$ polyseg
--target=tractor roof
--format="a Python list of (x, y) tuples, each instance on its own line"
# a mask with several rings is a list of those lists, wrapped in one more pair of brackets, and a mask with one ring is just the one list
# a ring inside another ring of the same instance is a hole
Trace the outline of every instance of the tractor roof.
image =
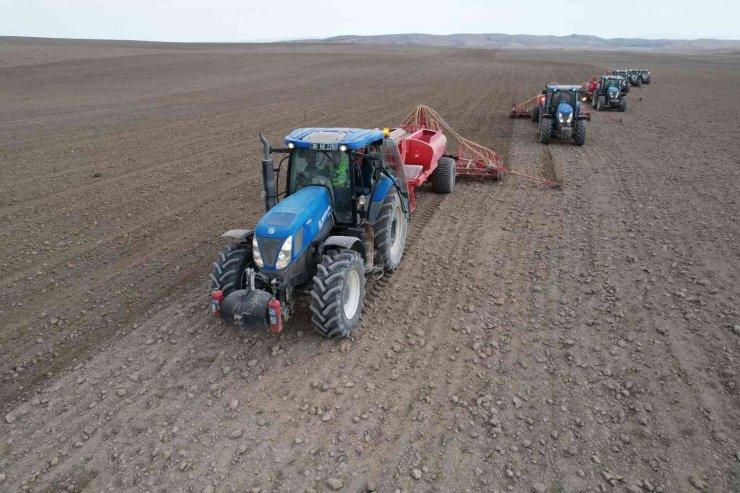
[(579, 91), (581, 90), (581, 86), (579, 85), (548, 85), (547, 88), (548, 91)]
[(602, 76), (604, 79), (613, 80), (623, 80), (624, 78), (623, 76), (617, 75), (604, 75)]
[(328, 144), (334, 146), (346, 145), (348, 149), (357, 149), (384, 138), (384, 132), (378, 129), (334, 128), (300, 128), (294, 130), (284, 138), (285, 144), (293, 143), (297, 148), (310, 148), (316, 144)]

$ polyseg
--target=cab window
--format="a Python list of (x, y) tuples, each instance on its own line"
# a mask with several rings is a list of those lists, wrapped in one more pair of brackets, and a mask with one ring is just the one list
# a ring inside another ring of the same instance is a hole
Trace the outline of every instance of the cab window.
[(313, 150), (301, 148), (294, 150), (291, 154), (290, 171), (288, 189), (290, 195), (309, 186), (322, 186), (329, 189), (334, 205), (334, 214), (337, 222), (346, 223), (353, 223), (353, 213), (350, 156), (347, 152), (335, 151)]

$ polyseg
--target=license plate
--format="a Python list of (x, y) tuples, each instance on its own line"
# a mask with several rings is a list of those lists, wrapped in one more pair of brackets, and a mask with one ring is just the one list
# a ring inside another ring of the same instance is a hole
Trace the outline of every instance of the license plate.
[(315, 150), (338, 150), (338, 144), (334, 143), (311, 143), (310, 145), (310, 149)]

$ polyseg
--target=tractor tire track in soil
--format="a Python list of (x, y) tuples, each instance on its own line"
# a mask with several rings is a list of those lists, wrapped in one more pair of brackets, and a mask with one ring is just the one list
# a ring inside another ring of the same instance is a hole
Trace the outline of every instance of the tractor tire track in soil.
[[(740, 488), (738, 365), (740, 345), (738, 218), (740, 179), (734, 140), (738, 102), (727, 100), (740, 69), (739, 56), (472, 50), (336, 45), (251, 45), (217, 46), (0, 40), (9, 44), (0, 66), (0, 95), (6, 103), (0, 129), (0, 240), (0, 317), (1, 489), (11, 491), (346, 491), (733, 491)], [(254, 224), (261, 214), (258, 131), (276, 142), (295, 126), (384, 126), (400, 120), (418, 103), (435, 108), (460, 134), (497, 150), (511, 169), (563, 182), (556, 190), (511, 175), (498, 183), (460, 179), (454, 194), (443, 196), (420, 189), (402, 264), (396, 272), (370, 283), (361, 326), (348, 340), (328, 341), (313, 334), (304, 305), (281, 334), (240, 332), (215, 320), (209, 313), (207, 275), (224, 230)], [(594, 112), (585, 147), (559, 142), (539, 145), (532, 122), (507, 118), (511, 105), (534, 94), (548, 81), (579, 82), (608, 66), (649, 65), (655, 84), (631, 91), (629, 110), (617, 118)], [(673, 124), (686, 118), (675, 99), (694, 101), (698, 128)]]

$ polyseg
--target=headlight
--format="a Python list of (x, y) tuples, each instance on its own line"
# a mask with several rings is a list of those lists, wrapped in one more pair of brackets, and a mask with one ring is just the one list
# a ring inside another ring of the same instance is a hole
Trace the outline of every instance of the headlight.
[(257, 266), (261, 268), (264, 266), (264, 262), (261, 255), (256, 236), (253, 236), (252, 246), (253, 250), (253, 258)]
[(558, 119), (560, 123), (564, 123), (563, 114), (559, 112), (558, 115)]
[(281, 247), (275, 267), (279, 270), (287, 267), (291, 260), (292, 246), (292, 236), (289, 236), (285, 241)]
[(570, 113), (567, 118), (566, 123), (570, 123), (571, 122), (573, 117), (573, 113)]

